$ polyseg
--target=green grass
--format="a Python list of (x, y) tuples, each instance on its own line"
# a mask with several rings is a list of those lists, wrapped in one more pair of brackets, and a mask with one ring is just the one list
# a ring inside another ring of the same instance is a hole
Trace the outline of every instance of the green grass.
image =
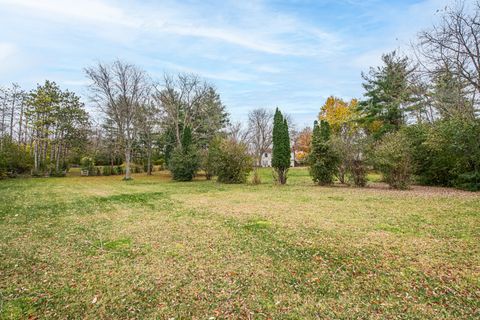
[(0, 319), (225, 319), (471, 319), (480, 317), (480, 195), (448, 189), (416, 187), (408, 191), (394, 191), (377, 182), (381, 178), (372, 174), (370, 186), (364, 189), (344, 186), (319, 187), (312, 184), (305, 169), (291, 169), (287, 186), (274, 186), (270, 169), (262, 169), (262, 185), (227, 185), (205, 180), (201, 177), (190, 183), (172, 183), (165, 172), (156, 172), (154, 176), (135, 175), (133, 181), (123, 182), (119, 176), (22, 179), (0, 181)]

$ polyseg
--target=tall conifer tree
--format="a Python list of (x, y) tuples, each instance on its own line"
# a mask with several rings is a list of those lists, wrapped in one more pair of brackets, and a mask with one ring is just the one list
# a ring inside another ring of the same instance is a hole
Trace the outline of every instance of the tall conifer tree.
[(272, 166), (275, 171), (275, 176), (277, 180), (280, 184), (285, 184), (287, 180), (287, 173), (290, 166), (290, 157), (291, 153), (290, 146), (290, 140), (289, 136), (287, 120), (283, 116), (279, 109), (277, 107), (274, 117), (273, 131), (272, 138), (273, 145), (272, 156)]
[(339, 158), (332, 149), (329, 142), (330, 138), (330, 127), (327, 121), (321, 120), (320, 125), (315, 120), (314, 125), (312, 140), (311, 152), (309, 156), (310, 171), (313, 181), (321, 185), (325, 185), (333, 183), (333, 177), (337, 169), (337, 166), (339, 162)]

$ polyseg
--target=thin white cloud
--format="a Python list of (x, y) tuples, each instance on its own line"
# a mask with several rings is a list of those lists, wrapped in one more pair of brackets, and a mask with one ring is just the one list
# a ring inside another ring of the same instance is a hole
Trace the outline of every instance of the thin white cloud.
[[(277, 14), (273, 15), (260, 5), (240, 7), (244, 11), (239, 13), (243, 20), (234, 26), (224, 19), (211, 20), (195, 11), (196, 7), (189, 7), (181, 4), (163, 3), (160, 8), (137, 5), (134, 9), (109, 2), (105, 0), (84, 0), (80, 1), (70, 0), (0, 0), (0, 4), (5, 8), (9, 8), (19, 13), (65, 23), (81, 22), (86, 28), (91, 24), (96, 26), (103, 25), (101, 31), (108, 33), (104, 29), (119, 26), (130, 28), (142, 33), (149, 32), (150, 36), (170, 34), (180, 36), (202, 38), (231, 44), (244, 48), (265, 53), (280, 55), (291, 55), (295, 56), (324, 54), (337, 47), (339, 42), (336, 35), (305, 24), (290, 16)], [(329, 51), (324, 50), (328, 47)]]
[(24, 12), (54, 20), (75, 20), (84, 22), (97, 23), (119, 24), (128, 26), (135, 27), (140, 25), (139, 21), (136, 21), (124, 11), (118, 7), (113, 6), (104, 1), (98, 0), (81, 0), (83, 1), (69, 0), (0, 0), (0, 4), (15, 9), (19, 9)]

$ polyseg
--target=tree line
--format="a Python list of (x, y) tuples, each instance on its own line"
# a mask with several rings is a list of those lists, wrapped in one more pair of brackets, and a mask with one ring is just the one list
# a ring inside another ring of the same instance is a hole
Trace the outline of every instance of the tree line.
[(395, 51), (382, 56), (382, 64), (363, 74), (364, 99), (359, 101), (354, 99), (348, 102), (336, 97), (330, 97), (321, 109), (318, 121), (314, 125), (309, 163), (314, 180), (321, 184), (331, 183), (334, 176), (341, 182), (351, 182), (358, 186), (365, 186), (367, 171), (373, 168), (380, 171), (388, 184), (394, 188), (405, 189), (413, 182), (429, 185), (451, 186), (471, 190), (480, 190), (480, 111), (479, 107), (480, 85), (480, 2), (476, 2), (472, 10), (468, 10), (462, 2), (453, 7), (446, 7), (440, 22), (431, 29), (420, 32), (412, 48), (415, 53), (413, 59), (402, 56)]
[[(0, 176), (22, 174), (63, 176), (70, 166), (80, 164), (91, 174), (123, 174), (125, 179), (131, 179), (131, 171), (151, 174), (155, 165), (171, 170), (173, 180), (191, 181), (201, 169), (209, 179), (215, 176), (222, 182), (245, 182), (249, 172), (261, 163), (262, 155), (271, 151), (275, 180), (283, 185), (287, 181), (291, 152), (296, 163), (309, 166), (313, 180), (320, 184), (331, 184), (334, 180), (365, 187), (367, 173), (372, 170), (380, 170), (386, 182), (395, 188), (407, 188), (413, 182), (430, 185), (452, 186), (472, 190), (480, 190), (480, 139), (479, 108), (480, 80), (480, 2), (475, 2), (472, 10), (461, 3), (445, 9), (439, 23), (430, 29), (420, 32), (413, 46), (414, 57), (406, 57), (395, 51), (382, 55), (382, 64), (363, 74), (364, 98), (347, 101), (337, 97), (329, 97), (321, 109), (313, 127), (297, 130), (290, 115), (260, 107), (249, 112), (247, 124), (232, 123), (215, 87), (196, 74), (167, 74), (160, 80), (154, 80), (138, 66), (124, 62), (101, 63), (84, 69), (89, 82), (89, 94), (95, 116), (89, 115), (79, 97), (49, 80), (27, 93), (16, 84), (0, 90)], [(254, 181), (259, 182), (258, 172), (254, 171)]]

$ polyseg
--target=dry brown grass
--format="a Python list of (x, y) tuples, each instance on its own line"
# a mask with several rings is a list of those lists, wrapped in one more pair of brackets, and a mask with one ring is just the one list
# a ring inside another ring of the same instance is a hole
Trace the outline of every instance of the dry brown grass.
[(311, 184), (304, 171), (293, 171), (287, 187), (270, 184), (266, 171), (260, 185), (223, 185), (212, 182), (172, 183), (165, 172), (149, 177), (137, 175), (134, 181), (124, 183), (117, 177), (77, 177), (2, 181), (0, 185), (3, 200), (0, 206), (0, 261), (1, 319), (38, 318), (127, 319), (208, 318), (274, 319), (337, 318), (352, 319), (419, 318), (470, 319), (478, 316), (480, 296), (480, 195), (448, 189), (416, 187), (408, 191), (392, 191), (376, 183), (365, 189), (342, 187), (318, 187)]

